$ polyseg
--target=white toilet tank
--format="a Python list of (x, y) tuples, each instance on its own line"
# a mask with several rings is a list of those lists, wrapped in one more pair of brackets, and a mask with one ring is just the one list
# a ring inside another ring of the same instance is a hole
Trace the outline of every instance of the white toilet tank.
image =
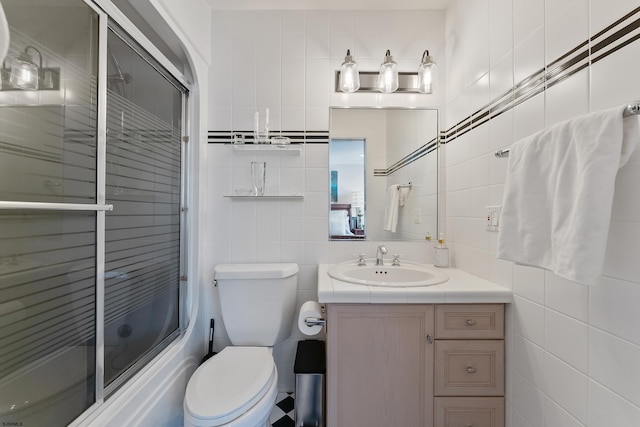
[(220, 264), (215, 266), (214, 275), (219, 291), (223, 322), (232, 344), (236, 346), (261, 346), (270, 347), (285, 339), (290, 335), (295, 315), (298, 265), (294, 263), (270, 264)]

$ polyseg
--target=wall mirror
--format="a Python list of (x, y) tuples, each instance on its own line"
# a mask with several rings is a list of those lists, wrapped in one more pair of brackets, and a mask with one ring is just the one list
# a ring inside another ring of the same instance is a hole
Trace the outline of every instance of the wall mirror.
[(366, 108), (331, 108), (330, 121), (329, 170), (330, 179), (329, 240), (424, 240), (426, 235), (437, 236), (437, 183), (438, 111), (433, 109)]

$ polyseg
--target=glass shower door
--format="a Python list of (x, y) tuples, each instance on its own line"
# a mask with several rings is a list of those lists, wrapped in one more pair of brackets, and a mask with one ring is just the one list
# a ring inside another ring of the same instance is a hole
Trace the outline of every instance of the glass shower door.
[(179, 85), (163, 72), (162, 68), (137, 47), (135, 42), (114, 28), (108, 32), (106, 199), (115, 209), (106, 214), (105, 279), (105, 383), (109, 392), (134, 373), (144, 361), (161, 350), (168, 341), (179, 333), (180, 240), (181, 208), (182, 111), (183, 93)]
[[(10, 26), (10, 50), (0, 74), (0, 426), (66, 426), (93, 405), (98, 406), (180, 334), (179, 315), (181, 272), (183, 253), (183, 157), (182, 124), (187, 90), (101, 10), (88, 1), (1, 0)], [(36, 70), (37, 87), (21, 88), (11, 74), (29, 55)]]
[[(98, 15), (81, 0), (48, 3), (30, 0), (3, 0), (2, 4), (10, 26), (10, 47), (2, 72), (0, 95), (0, 203), (5, 204), (0, 211), (0, 425), (42, 426), (65, 426), (96, 401), (96, 235), (97, 201), (96, 184), (98, 31)], [(39, 90), (23, 90), (13, 85), (10, 74), (16, 66), (14, 60), (27, 54), (39, 67)], [(16, 207), (6, 208), (13, 202)]]

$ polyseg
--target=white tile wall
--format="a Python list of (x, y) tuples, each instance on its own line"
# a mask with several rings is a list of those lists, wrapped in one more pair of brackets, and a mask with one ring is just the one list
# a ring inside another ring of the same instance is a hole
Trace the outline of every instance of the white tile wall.
[[(334, 73), (343, 61), (347, 48), (351, 50), (363, 71), (377, 71), (387, 48), (391, 50), (402, 71), (415, 71), (424, 50), (428, 49), (441, 68), (445, 68), (444, 13), (437, 11), (264, 11), (212, 11), (212, 64), (209, 75), (212, 88), (209, 93), (210, 118), (208, 130), (252, 130), (254, 110), (270, 108), (271, 130), (304, 131), (329, 130), (329, 106), (348, 105), (366, 107), (384, 105), (425, 107), (442, 105), (444, 90), (431, 96), (334, 93)], [(207, 216), (206, 257), (209, 262), (207, 282), (211, 281), (213, 264), (224, 262), (295, 262), (299, 264), (298, 303), (317, 298), (317, 264), (347, 260), (355, 253), (374, 253), (376, 243), (328, 242), (328, 144), (307, 144), (300, 156), (233, 154), (226, 146), (209, 144), (208, 149)], [(235, 201), (221, 197), (237, 189), (250, 187), (249, 163), (252, 159), (267, 161), (267, 190), (304, 193), (304, 200), (267, 202)], [(293, 391), (293, 365), (296, 342), (304, 337), (294, 327), (292, 336), (274, 349), (274, 354), (279, 371), (280, 390)], [(408, 260), (429, 262), (431, 258), (430, 246), (422, 242), (387, 242), (392, 253), (403, 253)], [(216, 344), (217, 350), (228, 343), (217, 305), (217, 292), (206, 292), (214, 300), (207, 304), (218, 322)]]
[[(640, 267), (633, 255), (639, 253), (640, 231), (636, 185), (640, 167), (638, 155), (619, 173), (605, 276), (593, 289), (557, 278), (554, 274), (495, 261), (495, 235), (484, 232), (483, 205), (500, 204), (507, 161), (493, 158), (492, 151), (555, 122), (590, 111), (628, 102), (640, 96), (640, 80), (631, 66), (640, 54), (639, 42), (635, 42), (449, 144), (445, 154), (446, 208), (446, 230), (451, 243), (453, 265), (514, 288), (515, 301), (508, 313), (508, 339), (512, 337), (507, 388), (509, 426), (636, 426), (640, 415), (636, 362), (640, 356), (640, 336), (634, 326), (636, 303), (640, 295)], [(392, 12), (365, 11), (338, 13), (330, 11), (214, 12), (212, 55), (231, 58), (232, 68), (211, 67), (210, 129), (251, 129), (254, 108), (271, 108), (274, 130), (327, 130), (329, 105), (443, 105), (441, 94), (429, 100), (402, 95), (384, 98), (375, 94), (334, 94), (332, 75), (349, 47), (363, 68), (376, 69), (386, 48), (390, 48), (401, 66), (409, 66), (426, 43), (440, 65), (442, 84), (446, 75), (446, 125), (451, 126), (564, 52), (640, 5), (637, 0), (576, 0), (560, 3), (549, 0), (453, 0), (445, 19), (438, 12)], [(210, 146), (207, 251), (212, 264), (225, 261), (284, 260), (301, 264), (298, 303), (315, 296), (315, 264), (343, 259), (360, 250), (350, 243), (338, 244), (326, 242), (326, 223), (319, 207), (325, 206), (328, 195), (319, 182), (326, 173), (326, 146), (307, 146), (297, 165), (279, 169), (280, 186), (303, 182), (304, 202), (277, 202), (272, 206), (242, 205), (220, 197), (244, 178), (223, 147)], [(297, 332), (276, 348), (275, 355), (281, 373), (281, 389), (291, 388), (293, 378), (291, 372)], [(406, 244), (403, 252), (428, 260), (426, 245)], [(267, 54), (276, 57), (268, 71), (259, 66)], [(228, 343), (222, 327), (217, 346)], [(371, 252), (373, 242), (364, 245)], [(212, 312), (220, 313), (214, 302)]]
[(580, 43), (587, 40), (589, 32), (589, 0), (574, 0), (559, 2), (551, 0), (545, 0), (546, 47), (546, 62), (548, 63), (556, 59), (576, 46)]
[(545, 425), (548, 426), (576, 427), (580, 427), (583, 425), (575, 418), (569, 413), (565, 410), (559, 405), (553, 401), (549, 399), (545, 399), (544, 411), (545, 419)]
[[(545, 347), (547, 351), (555, 356), (583, 373), (588, 373), (588, 325), (584, 323), (549, 309), (545, 310)], [(571, 340), (566, 338), (571, 336)]]
[[(471, 221), (484, 217), (483, 205), (501, 204), (507, 160), (494, 158), (493, 151), (552, 124), (582, 114), (640, 99), (640, 80), (632, 70), (640, 54), (640, 42), (636, 41), (521, 104), (447, 145), (446, 178), (446, 227), (452, 241), (452, 264), (506, 285), (513, 284), (514, 302), (507, 312), (507, 426), (566, 427), (637, 426), (640, 422), (640, 368), (640, 334), (634, 326), (640, 293), (640, 264), (636, 261), (640, 248), (640, 200), (637, 189), (640, 172), (639, 153), (618, 174), (613, 215), (603, 276), (597, 286), (590, 287), (561, 279), (539, 269), (507, 264), (486, 266), (487, 260), (494, 260), (497, 239), (491, 232), (485, 242), (480, 238), (484, 223)], [(512, 86), (607, 26), (640, 6), (640, 1), (575, 0), (563, 2), (548, 0), (490, 0), (489, 4), (464, 0), (453, 0), (446, 15), (448, 81), (446, 105), (448, 128), (474, 112), (477, 89), (468, 77), (477, 63), (489, 63), (489, 91), (493, 100)], [(489, 20), (489, 38), (472, 36), (484, 25), (468, 26), (470, 16)], [(483, 61), (466, 54), (471, 51), (485, 52)], [(480, 148), (474, 141), (487, 139), (489, 144)], [(488, 155), (487, 165), (479, 160)]]
[(640, 409), (617, 394), (606, 388), (594, 381), (589, 381), (589, 427), (607, 427), (611, 426), (630, 427), (636, 426), (640, 417)]

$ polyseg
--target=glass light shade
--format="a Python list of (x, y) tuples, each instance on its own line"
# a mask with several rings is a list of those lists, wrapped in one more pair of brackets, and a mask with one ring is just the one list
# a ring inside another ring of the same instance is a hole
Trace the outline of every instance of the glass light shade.
[(431, 94), (433, 91), (434, 85), (437, 78), (437, 66), (430, 56), (428, 51), (425, 51), (423, 55), (422, 61), (418, 69), (418, 90), (420, 93)]
[(341, 66), (339, 85), (340, 90), (347, 93), (352, 93), (357, 91), (360, 87), (360, 81), (358, 67), (357, 63), (353, 59), (350, 53), (350, 50), (347, 50), (347, 54), (344, 61)]
[(10, 82), (13, 87), (26, 90), (38, 90), (38, 68), (31, 57), (27, 53), (23, 52), (17, 57), (12, 60), (11, 65), (11, 71)]
[(384, 61), (381, 65), (377, 81), (378, 90), (384, 93), (393, 93), (399, 88), (399, 84), (397, 64), (387, 49)]

